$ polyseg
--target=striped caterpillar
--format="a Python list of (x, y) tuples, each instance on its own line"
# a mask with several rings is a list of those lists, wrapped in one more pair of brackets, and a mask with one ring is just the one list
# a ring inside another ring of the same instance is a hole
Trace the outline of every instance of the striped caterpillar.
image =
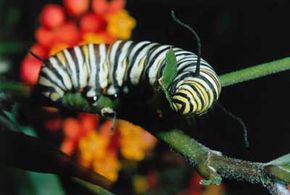
[[(191, 52), (169, 45), (163, 45), (146, 41), (136, 43), (132, 41), (122, 41), (118, 40), (110, 45), (100, 44), (89, 44), (65, 49), (48, 58), (42, 66), (39, 78), (38, 83), (42, 88), (43, 95), (54, 102), (58, 102), (62, 101), (62, 97), (68, 92), (81, 92), (86, 99), (90, 100), (92, 106), (96, 106), (99, 96), (113, 96), (117, 97), (120, 93), (130, 93), (130, 87), (139, 87), (141, 81), (147, 83), (153, 87), (157, 85), (162, 76), (165, 65), (165, 55), (171, 47), (176, 57), (177, 65), (177, 75), (169, 87), (169, 93), (172, 99), (173, 110), (181, 114), (201, 114), (207, 111), (218, 98), (221, 90), (221, 86), (217, 75), (211, 66), (201, 58), (199, 67), (197, 65), (198, 56)], [(197, 66), (200, 72), (196, 74)]]
[[(54, 102), (62, 104), (67, 93), (74, 92), (81, 93), (84, 98), (90, 102), (90, 107), (98, 107), (101, 97), (117, 97), (121, 94), (129, 94), (132, 88), (144, 87), (144, 83), (155, 89), (156, 86), (162, 86), (162, 82), (164, 71), (166, 65), (166, 55), (169, 50), (173, 51), (176, 59), (176, 75), (164, 92), (169, 98), (171, 108), (176, 112), (183, 115), (194, 114), (201, 114), (206, 112), (218, 98), (221, 90), (221, 85), (218, 76), (210, 65), (200, 57), (201, 50), (200, 39), (193, 29), (179, 20), (172, 11), (172, 17), (174, 21), (191, 31), (197, 40), (198, 46), (198, 55), (170, 45), (160, 45), (162, 44), (146, 41), (138, 42), (119, 40), (109, 45), (103, 44), (89, 44), (65, 49), (48, 58), (47, 60), (43, 60), (31, 52), (36, 57), (44, 62), (41, 69), (38, 83), (42, 90), (42, 94)], [(111, 107), (104, 107), (100, 109), (102, 114), (110, 113), (114, 113)]]

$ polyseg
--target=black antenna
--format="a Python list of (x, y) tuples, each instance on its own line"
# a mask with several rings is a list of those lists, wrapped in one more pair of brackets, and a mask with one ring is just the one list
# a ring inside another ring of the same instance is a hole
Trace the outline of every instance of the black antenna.
[(30, 54), (37, 59), (42, 62), (45, 63), (45, 59), (44, 59), (38, 55), (33, 52), (34, 51), (29, 51)]
[(226, 109), (224, 106), (219, 103), (215, 104), (227, 115), (236, 121), (240, 124), (243, 131), (244, 137), (244, 142), (247, 149), (248, 147), (249, 149), (250, 145), (248, 138), (248, 130), (245, 124), (242, 119)]
[(198, 48), (197, 63), (195, 72), (195, 76), (198, 76), (200, 73), (200, 67), (201, 51), (201, 43), (200, 39), (198, 35), (193, 29), (193, 28), (188, 25), (184, 23), (176, 17), (175, 13), (172, 9), (171, 11), (171, 15), (174, 21), (181, 26), (189, 30), (194, 35), (197, 42)]

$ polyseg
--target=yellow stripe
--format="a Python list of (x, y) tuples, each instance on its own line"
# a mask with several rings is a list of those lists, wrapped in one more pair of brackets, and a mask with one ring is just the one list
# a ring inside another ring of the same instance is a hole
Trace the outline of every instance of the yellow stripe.
[(85, 62), (88, 62), (89, 60), (89, 50), (88, 45), (83, 45), (81, 48), (84, 54)]
[(191, 80), (184, 82), (187, 84), (189, 84), (193, 86), (197, 89), (195, 99), (199, 99), (198, 94), (197, 96), (197, 92), (201, 97), (204, 103), (203, 107), (202, 105), (200, 104), (202, 104), (200, 101), (198, 108), (197, 110), (196, 108), (196, 112), (202, 112), (206, 110), (207, 108), (208, 110), (209, 102), (208, 95), (204, 87), (199, 83), (195, 80)]
[[(192, 103), (194, 108), (193, 107), (193, 112), (197, 111), (201, 109), (202, 109), (202, 103), (199, 97), (198, 96), (196, 91), (189, 86), (187, 87), (189, 88), (182, 87), (186, 90), (189, 90), (190, 92), (186, 91), (185, 93), (189, 93), (191, 92), (191, 94), (188, 94), (192, 97), (190, 98), (191, 100), (190, 104), (191, 103)], [(182, 90), (183, 91), (182, 88), (177, 91), (180, 92)], [(187, 85), (182, 85), (185, 86)], [(185, 92), (181, 92), (183, 93)]]
[(64, 56), (63, 52), (58, 52), (56, 55), (56, 56), (60, 62), (61, 62), (64, 67), (66, 64), (65, 56)]

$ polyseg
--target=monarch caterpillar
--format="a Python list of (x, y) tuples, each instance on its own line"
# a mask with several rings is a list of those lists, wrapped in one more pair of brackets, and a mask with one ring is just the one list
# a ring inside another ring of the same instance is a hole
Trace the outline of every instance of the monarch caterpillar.
[[(162, 44), (147, 41), (137, 42), (119, 40), (109, 45), (103, 44), (88, 44), (65, 49), (48, 58), (42, 66), (38, 82), (42, 89), (42, 94), (54, 102), (61, 102), (65, 94), (72, 91), (77, 92), (81, 92), (84, 97), (91, 102), (91, 106), (96, 106), (100, 96), (118, 97), (119, 93), (130, 93), (130, 88), (141, 86), (146, 83), (154, 88), (162, 77), (166, 62), (165, 55), (171, 48), (176, 56), (177, 75), (167, 89), (172, 101), (172, 106), (173, 110), (183, 115), (192, 114), (201, 114), (207, 111), (218, 98), (221, 90), (221, 85), (218, 77), (213, 68), (204, 60), (200, 58), (200, 44), (198, 55), (170, 45), (160, 45)], [(195, 32), (177, 19), (176, 19), (173, 13), (173, 18), (179, 23), (185, 27), (190, 29), (195, 35), (199, 39)], [(102, 112), (112, 112), (111, 108), (104, 108)]]
[(137, 86), (141, 80), (146, 80), (152, 86), (156, 85), (161, 77), (165, 66), (165, 56), (168, 50), (172, 48), (175, 54), (177, 62), (177, 75), (169, 88), (169, 92), (172, 97), (173, 105), (174, 110), (182, 114), (187, 114), (194, 113), (199, 114), (203, 113), (217, 100), (220, 93), (221, 87), (218, 77), (211, 66), (201, 58), (199, 75), (194, 75), (197, 65), (197, 57), (195, 54), (170, 45), (163, 45), (146, 41), (136, 43), (132, 41), (122, 41), (118, 40), (110, 45), (100, 44), (91, 44), (65, 49), (48, 58), (42, 66), (38, 82), (44, 89), (43, 94), (48, 97), (53, 101), (60, 101), (64, 94), (69, 91), (81, 91), (87, 99), (92, 99), (95, 103), (101, 95), (116, 96), (122, 92), (126, 92), (128, 86)]

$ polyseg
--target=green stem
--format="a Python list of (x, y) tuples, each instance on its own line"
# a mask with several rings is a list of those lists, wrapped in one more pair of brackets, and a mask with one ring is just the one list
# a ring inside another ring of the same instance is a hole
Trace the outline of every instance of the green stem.
[[(181, 155), (186, 156), (190, 163), (193, 165), (198, 161), (200, 161), (203, 159), (199, 159), (203, 156), (207, 154), (208, 148), (199, 143), (195, 140), (191, 138), (186, 135), (181, 131), (176, 129), (173, 129), (175, 130), (159, 132), (155, 135), (165, 143), (169, 145), (173, 150), (178, 151)], [(192, 154), (189, 157), (188, 154)]]
[(257, 65), (247, 68), (241, 70), (235, 71), (221, 75), (220, 78), (221, 83), (222, 87), (224, 87), (251, 80), (269, 75), (280, 72), (285, 71), (290, 69), (290, 57), (288, 57), (281, 59), (266, 63)]

